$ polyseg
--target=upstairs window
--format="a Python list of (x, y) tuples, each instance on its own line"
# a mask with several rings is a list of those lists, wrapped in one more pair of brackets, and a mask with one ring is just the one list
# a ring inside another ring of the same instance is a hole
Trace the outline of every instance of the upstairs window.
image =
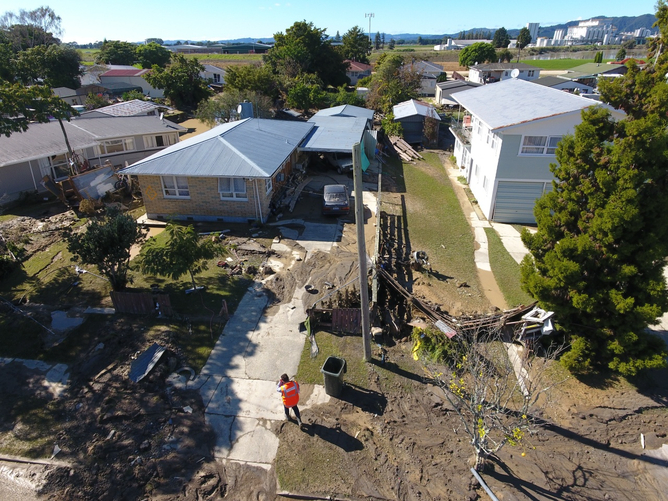
[(524, 155), (555, 155), (557, 145), (563, 136), (524, 136), (520, 153)]

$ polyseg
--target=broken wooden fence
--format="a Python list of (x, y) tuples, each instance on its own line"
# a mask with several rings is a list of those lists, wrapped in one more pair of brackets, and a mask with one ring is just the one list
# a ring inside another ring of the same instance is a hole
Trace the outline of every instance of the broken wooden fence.
[(361, 333), (361, 310), (358, 308), (344, 308), (322, 309), (311, 308), (308, 311), (309, 318), (317, 322), (318, 325), (330, 328), (332, 332), (340, 332), (353, 334), (357, 334)]

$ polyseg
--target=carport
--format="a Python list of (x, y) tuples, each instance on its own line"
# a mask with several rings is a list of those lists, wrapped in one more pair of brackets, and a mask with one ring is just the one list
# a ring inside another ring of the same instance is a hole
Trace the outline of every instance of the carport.
[(308, 121), (316, 125), (302, 143), (298, 150), (311, 154), (340, 153), (352, 154), (352, 147), (355, 143), (364, 142), (364, 150), (368, 159), (372, 161), (377, 141), (377, 131), (371, 131), (368, 127), (368, 120), (363, 117), (329, 116), (320, 116), (316, 114)]

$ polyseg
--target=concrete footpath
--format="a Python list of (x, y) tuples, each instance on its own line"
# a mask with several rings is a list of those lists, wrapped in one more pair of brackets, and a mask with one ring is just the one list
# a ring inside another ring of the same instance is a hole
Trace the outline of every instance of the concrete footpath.
[[(261, 283), (255, 283), (248, 291), (225, 327), (200, 375), (191, 381), (180, 375), (171, 375), (169, 383), (176, 387), (199, 390), (205, 407), (205, 417), (216, 433), (217, 439), (213, 451), (217, 460), (242, 462), (269, 469), (276, 456), (279, 440), (272, 430), (274, 422), (285, 420), (280, 396), (276, 390), (276, 384), (281, 374), (286, 373), (292, 377), (297, 372), (306, 337), (299, 327), (306, 317), (301, 296), (303, 292), (301, 286), (297, 288), (291, 301), (280, 305), (278, 312), (272, 315), (266, 313), (268, 298)], [(302, 232), (286, 229), (288, 234), (306, 250), (306, 260), (315, 250), (328, 252), (341, 233), (341, 223), (322, 224), (291, 220), (282, 223), (293, 225), (297, 223), (305, 225)], [(322, 385), (302, 385), (302, 398), (299, 405), (303, 418), (307, 420), (309, 407), (329, 401)], [(294, 253), (285, 243), (279, 243), (274, 250), (296, 258), (300, 253)]]

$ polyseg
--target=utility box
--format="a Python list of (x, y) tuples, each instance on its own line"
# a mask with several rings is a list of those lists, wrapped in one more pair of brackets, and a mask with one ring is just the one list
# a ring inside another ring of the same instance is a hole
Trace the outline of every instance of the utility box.
[(343, 387), (343, 375), (347, 370), (345, 359), (333, 356), (329, 356), (326, 360), (321, 369), (324, 376), (325, 393), (330, 396), (337, 397), (341, 394)]

